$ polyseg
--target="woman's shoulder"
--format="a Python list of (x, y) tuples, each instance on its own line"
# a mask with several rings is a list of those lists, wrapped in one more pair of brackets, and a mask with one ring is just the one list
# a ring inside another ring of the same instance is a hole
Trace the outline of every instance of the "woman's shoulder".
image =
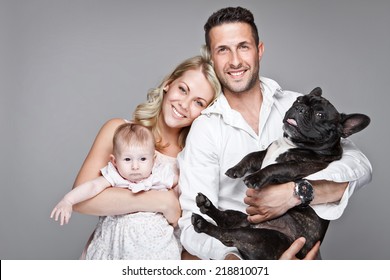
[(129, 121), (119, 118), (114, 118), (105, 122), (102, 127), (102, 130), (110, 130), (114, 129), (114, 130), (121, 125)]
[(118, 118), (114, 118), (105, 122), (100, 129), (98, 136), (106, 136), (111, 138), (112, 140), (112, 137), (116, 129), (121, 125), (126, 122), (126, 120)]

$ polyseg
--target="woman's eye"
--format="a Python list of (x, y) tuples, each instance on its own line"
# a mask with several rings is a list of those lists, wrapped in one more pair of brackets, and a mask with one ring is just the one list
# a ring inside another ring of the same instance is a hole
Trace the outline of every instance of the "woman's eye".
[(204, 106), (203, 102), (196, 100), (195, 102), (197, 106), (204, 107)]
[(186, 92), (185, 88), (181, 86), (179, 86), (179, 90), (183, 93), (185, 94)]

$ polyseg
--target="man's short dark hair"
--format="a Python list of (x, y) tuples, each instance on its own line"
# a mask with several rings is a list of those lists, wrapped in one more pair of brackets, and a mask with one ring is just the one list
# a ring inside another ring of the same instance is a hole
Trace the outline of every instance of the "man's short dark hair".
[(254, 19), (253, 14), (248, 10), (244, 8), (240, 7), (228, 7), (219, 10), (211, 15), (204, 26), (205, 34), (205, 40), (207, 48), (210, 50), (210, 40), (209, 33), (212, 28), (226, 23), (246, 23), (250, 25), (252, 30), (252, 34), (255, 40), (256, 46), (259, 44), (259, 37), (257, 28)]

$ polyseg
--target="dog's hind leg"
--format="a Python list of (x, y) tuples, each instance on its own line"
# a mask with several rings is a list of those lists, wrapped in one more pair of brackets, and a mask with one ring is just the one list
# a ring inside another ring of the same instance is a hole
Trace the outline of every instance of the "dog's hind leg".
[(217, 224), (219, 226), (223, 228), (234, 228), (245, 227), (249, 226), (249, 222), (247, 220), (247, 215), (239, 211), (231, 210), (222, 211), (216, 208), (212, 203), (206, 196), (201, 193), (198, 193), (196, 200), (197, 205), (202, 213), (207, 215), (213, 219)]
[(279, 259), (282, 253), (290, 246), (291, 242), (285, 235), (277, 231), (270, 229), (253, 229), (248, 227), (246, 228), (235, 228), (231, 229), (221, 228), (210, 223), (201, 216), (197, 214), (193, 214), (191, 220), (196, 232), (201, 233), (205, 233), (221, 241), (225, 246), (237, 248), (244, 259)]

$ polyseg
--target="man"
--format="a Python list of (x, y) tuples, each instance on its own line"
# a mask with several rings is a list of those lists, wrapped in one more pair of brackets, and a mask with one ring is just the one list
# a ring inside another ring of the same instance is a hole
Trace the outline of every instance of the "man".
[[(180, 178), (179, 183), (182, 193), (180, 198), (183, 214), (179, 222), (182, 231), (181, 240), (186, 250), (202, 259), (233, 259), (239, 257), (238, 251), (234, 248), (224, 246), (221, 242), (205, 234), (196, 233), (191, 223), (192, 212), (200, 213), (194, 200), (199, 191), (206, 195), (219, 209), (233, 209), (248, 213), (250, 222), (256, 223), (280, 216), (289, 209), (300, 204), (301, 200), (294, 194), (294, 182), (278, 185), (272, 185), (260, 190), (248, 189), (240, 179), (234, 180), (225, 175), (226, 170), (236, 164), (248, 153), (266, 148), (274, 140), (282, 135), (282, 120), (286, 111), (300, 94), (282, 90), (275, 81), (259, 76), (260, 62), (264, 49), (263, 43), (259, 41), (257, 29), (251, 12), (240, 7), (222, 9), (211, 15), (205, 26), (206, 45), (214, 65), (215, 70), (223, 88), (223, 95), (194, 122), (187, 139), (185, 148), (178, 158), (180, 169)], [(342, 160), (333, 163), (326, 169), (308, 177), (314, 189), (314, 199), (309, 203), (320, 217), (331, 220), (339, 218), (344, 210), (353, 191), (370, 182), (372, 169), (368, 159), (346, 138), (342, 143), (344, 151)], [(297, 247), (286, 253), (290, 255)]]

